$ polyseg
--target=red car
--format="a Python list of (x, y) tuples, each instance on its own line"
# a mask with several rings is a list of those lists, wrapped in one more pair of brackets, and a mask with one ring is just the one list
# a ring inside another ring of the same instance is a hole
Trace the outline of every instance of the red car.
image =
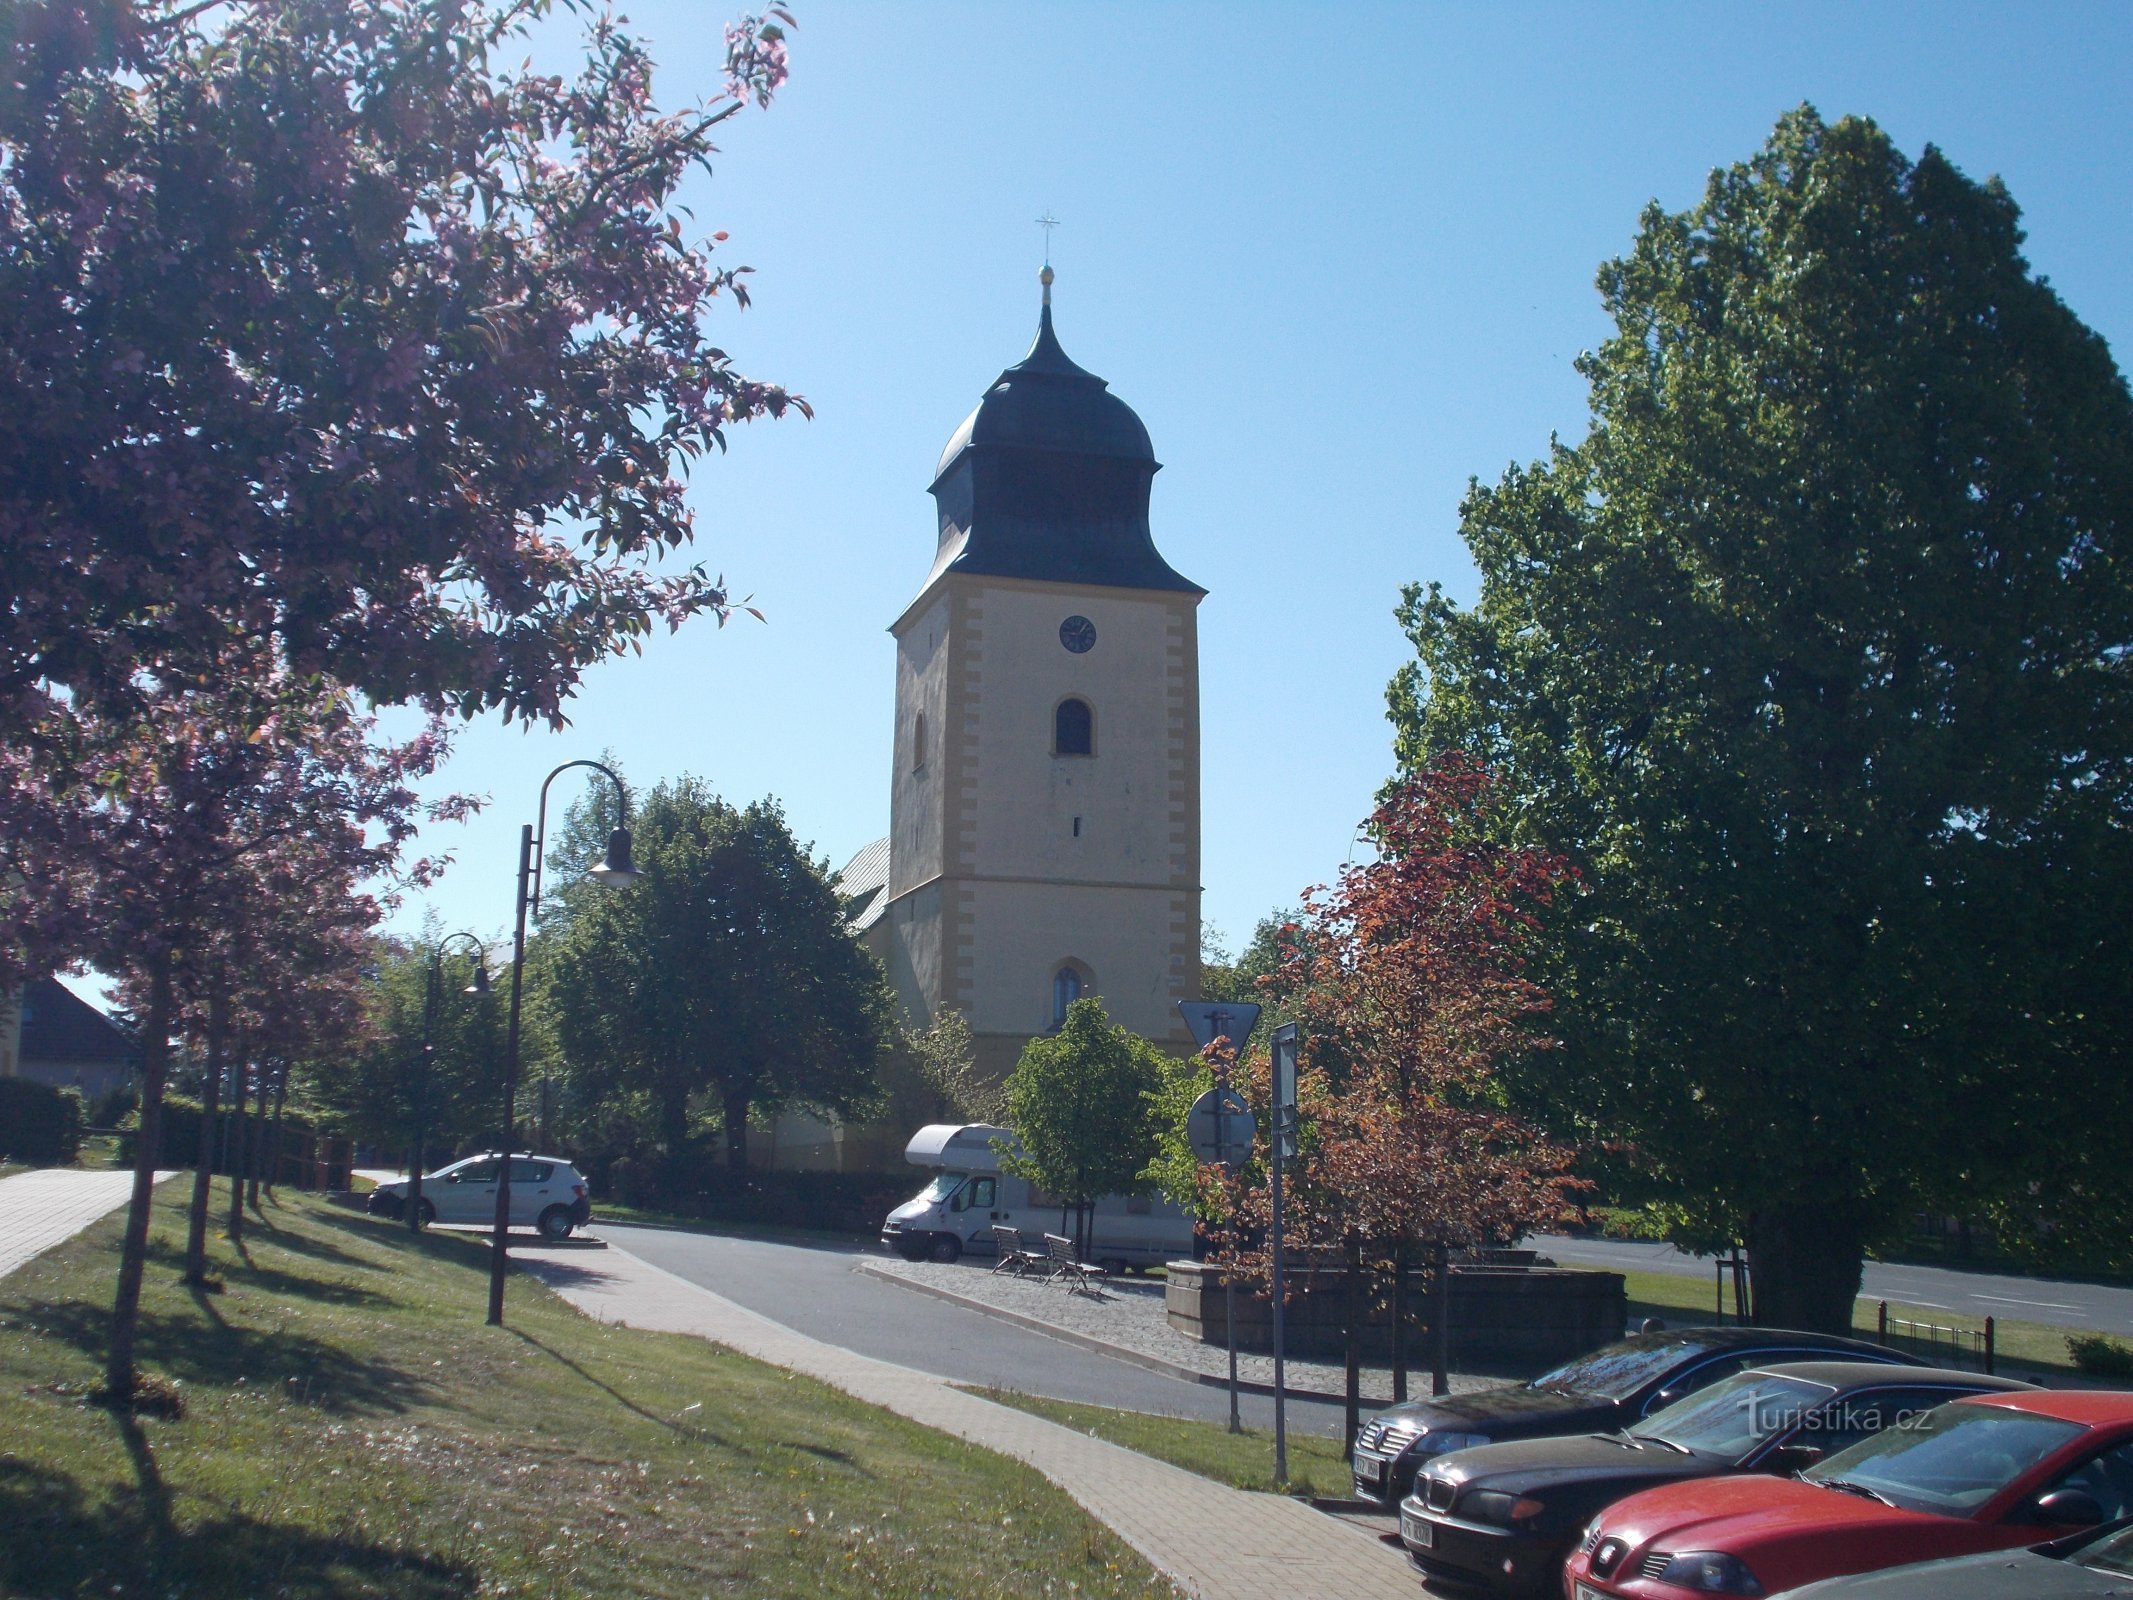
[(1907, 1418), (1789, 1478), (1739, 1477), (1680, 1483), (1641, 1492), (1611, 1505), (1589, 1524), (1564, 1570), (1566, 1600), (1700, 1600), (1711, 1595), (1768, 1595), (1819, 1579), (1944, 1557), (2031, 1545), (2133, 1512), (2133, 1392), (2037, 1391), (1965, 1398)]

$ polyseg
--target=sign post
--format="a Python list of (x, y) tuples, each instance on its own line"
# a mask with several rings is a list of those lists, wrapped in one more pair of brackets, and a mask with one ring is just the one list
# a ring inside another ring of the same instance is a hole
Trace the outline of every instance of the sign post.
[[(1196, 1100), (1187, 1117), (1187, 1136), (1198, 1160), (1234, 1170), (1249, 1157), (1257, 1125), (1248, 1104), (1227, 1082), (1228, 1072), (1254, 1027), (1261, 1009), (1256, 1003), (1179, 1002), (1179, 1009), (1193, 1035), (1203, 1050), (1221, 1039), (1227, 1046), (1226, 1061), (1216, 1064), (1218, 1083)], [(1225, 1330), (1228, 1360), (1229, 1432), (1240, 1433), (1234, 1269), (1224, 1268)]]
[(1272, 1035), (1273, 1145), (1271, 1168), (1271, 1321), (1274, 1374), (1275, 1429), (1275, 1488), (1286, 1487), (1284, 1316), (1283, 1311), (1284, 1281), (1282, 1187), (1283, 1163), (1295, 1157), (1297, 1145), (1297, 1110), (1296, 1097), (1298, 1029), (1294, 1022), (1281, 1024)]

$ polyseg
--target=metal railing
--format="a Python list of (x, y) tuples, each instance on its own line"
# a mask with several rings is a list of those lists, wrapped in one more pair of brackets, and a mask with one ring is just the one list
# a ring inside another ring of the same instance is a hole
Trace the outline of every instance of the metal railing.
[(1978, 1363), (1985, 1374), (1994, 1374), (1996, 1357), (1996, 1319), (1985, 1317), (1982, 1329), (1918, 1321), (1892, 1316), (1887, 1301), (1880, 1301), (1877, 1310), (1877, 1342), (1892, 1348), (1906, 1348), (1909, 1353), (1949, 1359), (1950, 1363)]

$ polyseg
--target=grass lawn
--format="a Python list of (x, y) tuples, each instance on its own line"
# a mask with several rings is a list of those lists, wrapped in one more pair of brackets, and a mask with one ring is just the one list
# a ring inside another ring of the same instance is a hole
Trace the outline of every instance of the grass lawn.
[(249, 1232), (243, 1253), (216, 1236), (213, 1267), (226, 1292), (194, 1295), (178, 1284), (186, 1177), (161, 1185), (143, 1303), (142, 1368), (179, 1384), (184, 1418), (121, 1420), (83, 1398), (99, 1375), (115, 1269), (119, 1214), (0, 1282), (0, 1594), (277, 1597), (610, 1596), (933, 1596), (1142, 1595), (1169, 1587), (1129, 1549), (1032, 1470), (700, 1340), (603, 1326), (581, 1316), (529, 1278), (512, 1278), (505, 1329), (484, 1326), (486, 1249), (471, 1239), (408, 1233), (286, 1191)]
[[(1273, 1439), (1271, 1432), (1248, 1429), (1232, 1436), (1222, 1424), (1035, 1397), (1011, 1390), (988, 1388), (971, 1391), (1243, 1490), (1272, 1491)], [(1339, 1441), (1291, 1431), (1286, 1442), (1292, 1494), (1345, 1498), (1351, 1493), (1352, 1479)]]
[[(1644, 1317), (1657, 1316), (1674, 1326), (1711, 1321), (1716, 1303), (1713, 1279), (1631, 1270), (1625, 1272), (1629, 1325), (1634, 1328)], [(2007, 1319), (1995, 1319), (1995, 1347), (2002, 1371), (2010, 1363), (2039, 1370), (2048, 1378), (2076, 1373), (2066, 1345), (2067, 1329)], [(1890, 1302), (1890, 1315), (1915, 1321), (1980, 1327), (1973, 1319), (1953, 1316), (1945, 1311)], [(1870, 1340), (1876, 1333), (1876, 1301), (1864, 1299), (1855, 1302), (1854, 1330)]]
[(119, 1137), (111, 1134), (96, 1134), (83, 1137), (73, 1166), (80, 1169), (107, 1170), (119, 1167)]

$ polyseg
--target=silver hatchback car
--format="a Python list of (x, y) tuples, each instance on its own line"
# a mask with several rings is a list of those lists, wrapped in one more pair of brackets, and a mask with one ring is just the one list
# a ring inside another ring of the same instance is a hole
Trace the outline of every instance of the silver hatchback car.
[[(566, 1160), (545, 1156), (513, 1156), (510, 1174), (510, 1224), (533, 1227), (550, 1240), (562, 1240), (592, 1219), (586, 1179)], [(421, 1207), (423, 1224), (493, 1225), (501, 1160), (495, 1153), (465, 1158), (423, 1176)], [(376, 1186), (368, 1199), (370, 1213), (397, 1219), (405, 1216), (410, 1181), (402, 1179)]]

